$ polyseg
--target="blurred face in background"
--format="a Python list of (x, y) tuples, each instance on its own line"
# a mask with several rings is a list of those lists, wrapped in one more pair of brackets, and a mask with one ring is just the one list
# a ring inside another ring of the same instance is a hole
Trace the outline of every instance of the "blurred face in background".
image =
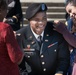
[(30, 19), (30, 26), (35, 33), (39, 35), (43, 32), (46, 26), (47, 22), (47, 17), (46, 12), (38, 12), (35, 16)]
[(70, 3), (66, 6), (66, 10), (69, 15), (70, 13), (70, 17), (73, 18), (73, 21), (76, 26), (76, 6), (75, 6), (71, 3)]

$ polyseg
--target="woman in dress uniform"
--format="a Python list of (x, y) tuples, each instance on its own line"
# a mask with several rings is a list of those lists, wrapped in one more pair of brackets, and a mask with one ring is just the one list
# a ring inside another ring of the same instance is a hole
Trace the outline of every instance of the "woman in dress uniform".
[[(51, 22), (47, 22), (47, 14), (46, 16), (47, 7), (45, 3), (33, 3), (27, 8), (26, 13), (26, 18), (29, 22), (29, 24), (25, 27), (21, 29), (16, 32), (16, 37), (18, 42), (21, 49), (24, 50), (25, 55), (23, 60), (20, 65), (20, 66), (22, 70), (26, 70), (28, 68), (26, 66), (25, 63), (26, 62), (30, 68), (30, 72), (28, 69), (27, 72), (28, 70), (28, 75), (66, 75), (69, 65), (70, 59), (70, 55), (68, 47), (66, 42), (62, 36), (62, 35), (57, 32), (53, 30), (53, 23)], [(26, 67), (26, 69), (24, 68)]]

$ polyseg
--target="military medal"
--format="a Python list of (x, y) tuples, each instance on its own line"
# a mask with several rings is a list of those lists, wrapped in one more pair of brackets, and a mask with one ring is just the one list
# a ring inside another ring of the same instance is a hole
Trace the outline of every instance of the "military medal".
[(30, 45), (27, 45), (27, 49), (30, 49)]

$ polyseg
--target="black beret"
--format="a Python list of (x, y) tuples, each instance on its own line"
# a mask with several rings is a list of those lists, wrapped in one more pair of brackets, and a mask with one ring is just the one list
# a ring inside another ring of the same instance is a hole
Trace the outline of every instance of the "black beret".
[(34, 16), (35, 16), (36, 13), (40, 12), (47, 11), (47, 7), (46, 4), (42, 3), (33, 3), (27, 8), (26, 13), (26, 17), (25, 15), (26, 19), (30, 20), (28, 19), (30, 19)]

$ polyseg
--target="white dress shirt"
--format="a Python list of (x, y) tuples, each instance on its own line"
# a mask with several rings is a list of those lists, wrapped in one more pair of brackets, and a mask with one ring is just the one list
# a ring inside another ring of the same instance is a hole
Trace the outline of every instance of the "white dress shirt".
[(40, 39), (43, 40), (44, 31), (39, 35), (35, 33), (32, 29), (31, 27), (31, 30), (37, 40), (39, 41), (39, 38), (38, 40), (39, 36), (43, 37)]

